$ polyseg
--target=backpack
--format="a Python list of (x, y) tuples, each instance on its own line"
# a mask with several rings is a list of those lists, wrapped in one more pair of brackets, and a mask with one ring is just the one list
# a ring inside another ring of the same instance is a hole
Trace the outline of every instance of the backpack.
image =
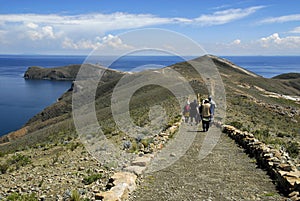
[(184, 107), (184, 111), (187, 112), (190, 110), (190, 105), (188, 104)]

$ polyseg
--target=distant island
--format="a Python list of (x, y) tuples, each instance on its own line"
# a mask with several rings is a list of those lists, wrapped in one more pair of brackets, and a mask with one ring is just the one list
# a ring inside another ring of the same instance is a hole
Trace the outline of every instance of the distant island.
[(71, 81), (75, 80), (77, 74), (79, 69), (81, 66), (80, 64), (77, 64), (73, 65), (65, 66), (53, 68), (44, 68), (36, 66), (29, 67), (25, 73), (24, 74), (24, 78), (27, 79), (37, 79), (56, 80), (66, 80)]

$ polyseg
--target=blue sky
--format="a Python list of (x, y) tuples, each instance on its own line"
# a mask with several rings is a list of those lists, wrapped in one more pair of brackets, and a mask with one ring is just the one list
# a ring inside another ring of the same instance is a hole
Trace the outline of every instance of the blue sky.
[(88, 0), (84, 1), (74, 0), (10, 0), (0, 0), (0, 54), (88, 54), (95, 48), (121, 48), (133, 48), (129, 41), (125, 41), (118, 35), (135, 29), (152, 28), (161, 28), (180, 33), (199, 43), (207, 53), (218, 55), (300, 55), (300, 1), (280, 1), (276, 0), (260, 1), (256, 0), (236, 1), (223, 0), (219, 1), (189, 0), (184, 1), (174, 0), (154, 0), (150, 1), (142, 0), (119, 0), (115, 1), (101, 0)]

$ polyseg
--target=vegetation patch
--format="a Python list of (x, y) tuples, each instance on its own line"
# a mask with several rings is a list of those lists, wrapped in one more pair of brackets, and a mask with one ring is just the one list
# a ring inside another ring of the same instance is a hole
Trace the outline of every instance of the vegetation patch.
[(92, 184), (93, 183), (99, 179), (100, 179), (102, 178), (102, 174), (93, 174), (88, 176), (83, 178), (83, 183), (86, 185)]
[(37, 199), (36, 194), (32, 193), (34, 194), (25, 194), (13, 193), (11, 194), (7, 197), (7, 200), (10, 201), (38, 201), (38, 197)]

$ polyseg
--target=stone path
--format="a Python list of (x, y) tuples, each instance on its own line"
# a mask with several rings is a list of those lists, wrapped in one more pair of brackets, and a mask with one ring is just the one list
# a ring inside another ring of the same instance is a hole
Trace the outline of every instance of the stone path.
[[(201, 161), (198, 157), (201, 147), (206, 135), (211, 135), (215, 132), (217, 132), (217, 128), (213, 127), (208, 133), (198, 132), (192, 145), (183, 157), (182, 157), (172, 165), (160, 171), (146, 174), (140, 179), (138, 187), (130, 196), (130, 201), (149, 201), (153, 200), (176, 201), (194, 201), (233, 200), (239, 201), (246, 200), (286, 200), (286, 198), (280, 195), (273, 182), (266, 172), (257, 167), (255, 159), (249, 158), (242, 148), (238, 147), (233, 140), (222, 133), (217, 144), (209, 155)], [(187, 131), (186, 136), (194, 132), (189, 125), (183, 125)]]

